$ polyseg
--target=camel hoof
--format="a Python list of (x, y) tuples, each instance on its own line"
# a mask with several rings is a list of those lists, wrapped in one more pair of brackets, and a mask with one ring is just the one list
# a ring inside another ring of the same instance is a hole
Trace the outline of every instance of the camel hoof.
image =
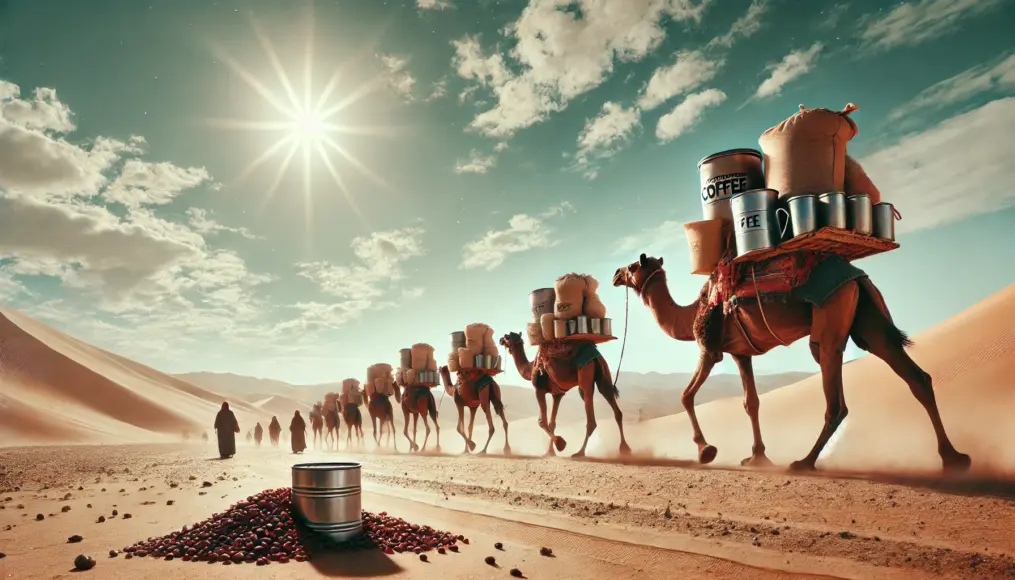
[(485, 455), (487, 454), (487, 450), (485, 448), (477, 453), (477, 455)]
[(804, 472), (815, 471), (816, 468), (814, 463), (804, 460), (793, 461), (789, 466), (789, 470), (795, 472)]
[(504, 455), (508, 456), (512, 454), (512, 451), (510, 446), (506, 445), (504, 448), (503, 453)]
[(468, 441), (468, 447), (469, 447), (471, 451), (474, 451), (475, 450), (477, 446), (472, 440)]
[(556, 454), (552, 448), (551, 448), (544, 453), (542, 457), (554, 457), (557, 455)]
[(566, 447), (566, 440), (562, 437), (556, 435), (553, 442), (558, 452), (562, 452)]
[(766, 455), (762, 454), (758, 454), (744, 459), (740, 462), (740, 466), (749, 467), (768, 467), (773, 465)]
[(955, 452), (955, 453), (943, 459), (943, 471), (950, 473), (956, 473), (965, 472), (969, 470), (971, 466), (971, 459), (969, 455), (963, 453)]
[(717, 448), (712, 445), (704, 445), (699, 448), (698, 458), (699, 464), (709, 464), (717, 457)]
[(585, 452), (584, 450), (580, 450), (571, 455), (572, 458), (581, 458), (586, 456)]
[(441, 447), (438, 445), (434, 447), (434, 452), (436, 453), (440, 453), (441, 451)]
[(632, 451), (629, 445), (625, 443), (621, 443), (619, 450), (619, 454), (622, 456), (631, 456)]

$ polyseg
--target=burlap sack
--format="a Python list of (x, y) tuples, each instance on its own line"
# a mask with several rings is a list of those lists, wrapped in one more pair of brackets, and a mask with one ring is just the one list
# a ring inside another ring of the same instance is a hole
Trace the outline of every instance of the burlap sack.
[(466, 348), (475, 349), (480, 352), (483, 347), (485, 336), (490, 329), (488, 325), (481, 323), (474, 323), (465, 327), (466, 344)]
[(467, 347), (459, 348), (458, 356), (459, 354), (459, 369), (470, 369), (475, 368), (475, 355), (480, 354), (479, 350), (473, 350)]
[(583, 275), (585, 282), (584, 295), (586, 298), (597, 294), (599, 283), (593, 276), (589, 275)]
[(324, 405), (325, 409), (335, 409), (340, 393), (327, 393), (324, 398)]
[(546, 313), (541, 316), (540, 325), (543, 341), (551, 341), (555, 339), (554, 325), (555, 318), (553, 314)]
[(437, 362), (432, 352), (427, 360), (426, 370), (436, 372), (438, 368)]
[(416, 370), (410, 368), (404, 371), (404, 376), (405, 384), (411, 385), (416, 383)]
[(606, 308), (597, 294), (594, 293), (590, 295), (586, 295), (584, 299), (583, 311), (585, 315), (591, 318), (606, 318)]
[(411, 357), (412, 369), (418, 371), (427, 370), (428, 364), (433, 357), (434, 350), (432, 346), (424, 343), (416, 343), (411, 348)]
[(459, 362), (459, 356), (458, 352), (454, 352), (449, 354), (448, 359), (448, 370), (453, 373), (458, 371), (460, 367)]
[[(526, 327), (526, 334), (529, 346), (539, 346), (543, 341), (543, 331), (541, 323), (528, 323)], [(548, 316), (552, 325), (553, 315), (551, 314), (544, 314), (544, 316)]]
[(583, 297), (586, 285), (586, 280), (584, 276), (577, 274), (568, 274), (557, 279), (555, 283), (555, 317), (561, 319), (569, 319), (581, 315), (583, 304)]
[(394, 387), (393, 382), (390, 378), (379, 377), (374, 379), (373, 383), (373, 390), (376, 394), (386, 396), (392, 396)]
[(498, 345), (494, 337), (494, 330), (488, 327), (487, 331), (484, 337), (482, 350), (482, 354), (487, 355), (498, 355)]
[(844, 190), (846, 149), (848, 141), (858, 134), (857, 125), (847, 116), (858, 108), (849, 103), (842, 111), (833, 111), (826, 109), (807, 109), (801, 104), (799, 112), (764, 132), (759, 139), (759, 144), (763, 152), (766, 181), (766, 187), (778, 191), (781, 198), (808, 193), (819, 193)]
[(848, 155), (847, 154), (845, 160), (844, 191), (846, 195), (866, 194), (870, 197), (872, 204), (876, 204), (881, 203), (881, 193), (873, 183), (860, 164)]

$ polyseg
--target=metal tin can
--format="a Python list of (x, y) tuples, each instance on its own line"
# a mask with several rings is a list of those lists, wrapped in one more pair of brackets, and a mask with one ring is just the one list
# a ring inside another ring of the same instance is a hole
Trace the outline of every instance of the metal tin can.
[(452, 350), (457, 351), (458, 348), (465, 347), (466, 343), (466, 337), (464, 331), (456, 331), (451, 333), (451, 344)]
[(795, 237), (818, 230), (817, 219), (817, 196), (810, 194), (804, 194), (789, 198), (786, 202), (788, 208), (790, 219), (792, 236)]
[(589, 334), (589, 317), (581, 315), (568, 320), (568, 335), (581, 334)]
[(828, 192), (817, 195), (818, 209), (819, 227), (832, 227), (840, 229), (846, 229), (847, 225), (847, 216), (845, 194), (841, 192)]
[(856, 194), (846, 198), (848, 229), (862, 235), (871, 235), (872, 231), (872, 208), (870, 196), (863, 194)]
[(873, 228), (872, 232), (875, 237), (891, 241), (895, 241), (895, 227), (896, 211), (893, 205), (887, 202), (881, 202), (873, 206), (872, 215)]
[(566, 338), (569, 334), (569, 328), (568, 321), (564, 319), (554, 319), (554, 338)]
[(776, 203), (779, 193), (771, 189), (761, 189), (737, 194), (731, 200), (731, 205), (734, 216), (734, 221), (733, 225), (736, 239), (736, 253), (738, 257), (755, 251), (773, 248), (777, 246), (781, 237), (776, 212)]
[(480, 354), (476, 354), (474, 357), (474, 368), (486, 368), (484, 364), (484, 355)]
[(405, 348), (400, 350), (400, 367), (403, 369), (411, 368), (411, 348)]
[(554, 313), (555, 297), (555, 288), (542, 288), (532, 291), (530, 294), (531, 310), (534, 321), (539, 322), (543, 313)]
[(601, 334), (605, 336), (613, 336), (612, 329), (612, 320), (609, 318), (605, 318), (601, 320)]
[(737, 193), (766, 187), (762, 164), (762, 153), (753, 149), (732, 149), (707, 156), (698, 162), (701, 190), (701, 201), (704, 220), (722, 219), (728, 222), (733, 222), (733, 214), (730, 204), (731, 197)]
[(590, 333), (598, 335), (602, 334), (602, 319), (594, 318), (589, 318), (589, 327)]
[(292, 466), (292, 502), (297, 514), (306, 524), (309, 529), (338, 542), (347, 541), (362, 534), (361, 463), (343, 462), (341, 463), (313, 463), (297, 464)]

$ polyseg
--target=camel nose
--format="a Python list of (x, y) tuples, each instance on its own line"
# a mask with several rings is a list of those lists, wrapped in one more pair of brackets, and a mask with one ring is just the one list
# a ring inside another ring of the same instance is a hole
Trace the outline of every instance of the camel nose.
[(624, 281), (624, 277), (625, 277), (623, 268), (618, 268), (615, 273), (613, 279), (613, 284), (615, 287), (623, 285)]

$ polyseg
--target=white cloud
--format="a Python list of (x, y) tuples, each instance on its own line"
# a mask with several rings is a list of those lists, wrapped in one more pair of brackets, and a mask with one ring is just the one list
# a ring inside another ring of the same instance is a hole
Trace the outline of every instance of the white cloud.
[(494, 147), (494, 151), (498, 153), (505, 151), (509, 148), (509, 146), (507, 142), (502, 141), (497, 143)]
[(403, 58), (391, 55), (378, 55), (385, 70), (385, 76), (388, 86), (394, 90), (400, 97), (411, 102), (414, 98), (414, 91), (416, 84), (416, 80), (408, 70), (408, 59)]
[[(990, 102), (974, 110), (954, 116), (922, 132), (908, 135), (895, 144), (858, 161), (884, 195), (884, 201), (894, 203), (904, 218), (895, 226), (898, 233), (934, 227), (1015, 206), (1015, 189), (1001, 185), (1009, 181), (1011, 161), (1015, 156), (1015, 141), (1011, 136), (1015, 128), (1015, 98), (1005, 98)], [(955, 168), (962, 168), (961, 174), (956, 174)]]
[(814, 65), (823, 47), (823, 43), (816, 43), (808, 49), (791, 52), (778, 63), (769, 66), (770, 74), (759, 86), (755, 94), (756, 98), (764, 98), (779, 94), (785, 85), (809, 72)]
[(484, 155), (474, 148), (467, 159), (458, 159), (454, 169), (455, 173), (460, 174), (466, 173), (483, 174), (487, 173), (489, 169), (493, 168), (496, 164), (496, 157), (492, 155)]
[(920, 0), (913, 2), (904, 2), (899, 4), (887, 14), (881, 17), (871, 16), (862, 20), (860, 33), (861, 45), (870, 50), (884, 50), (899, 46), (915, 46), (930, 40), (938, 39), (956, 30), (962, 20), (982, 14), (1002, 4), (1002, 0)]
[(633, 133), (640, 125), (640, 111), (636, 108), (626, 109), (615, 102), (606, 102), (597, 116), (587, 120), (577, 140), (576, 167), (584, 172), (586, 177), (592, 179), (597, 175), (597, 169), (590, 163), (596, 159), (604, 159), (612, 156), (629, 141)]
[(988, 63), (979, 65), (933, 85), (920, 93), (911, 101), (893, 110), (888, 119), (896, 120), (922, 109), (937, 109), (964, 101), (980, 93), (1009, 90), (1015, 87), (1015, 51)]
[(841, 19), (849, 9), (849, 3), (838, 3), (840, 4), (835, 4), (821, 11), (823, 18), (818, 24), (819, 29), (828, 30), (834, 30), (838, 25)]
[(707, 58), (701, 51), (678, 52), (675, 62), (668, 66), (659, 68), (655, 71), (643, 90), (637, 105), (644, 110), (652, 110), (673, 97), (692, 91), (713, 79), (724, 64), (724, 59)]
[(689, 95), (683, 102), (679, 104), (670, 112), (664, 115), (659, 119), (656, 129), (656, 137), (663, 143), (671, 141), (692, 129), (700, 120), (708, 108), (718, 106), (728, 98), (723, 91), (714, 88)]
[[(275, 331), (340, 326), (363, 315), (366, 311), (383, 309), (395, 304), (384, 299), (393, 289), (394, 285), (405, 278), (403, 263), (426, 254), (420, 238), (425, 230), (413, 227), (399, 229), (379, 232), (354, 238), (350, 245), (357, 262), (350, 265), (336, 265), (322, 261), (296, 264), (298, 275), (312, 281), (327, 295), (336, 300), (327, 304), (317, 302), (296, 304), (295, 308), (301, 311), (301, 316), (276, 327)], [(401, 295), (403, 299), (418, 297), (423, 291), (418, 289), (405, 289)]]
[(756, 33), (761, 27), (761, 19), (767, 11), (769, 6), (767, 0), (753, 0), (745, 14), (736, 20), (732, 25), (729, 31), (725, 34), (715, 38), (709, 42), (708, 47), (723, 47), (728, 48), (732, 47), (736, 40), (749, 37)]
[(436, 100), (444, 97), (447, 93), (447, 82), (446, 78), (442, 78), (433, 83), (431, 91), (425, 100), (430, 101)]
[(630, 255), (644, 252), (650, 255), (659, 256), (671, 250), (675, 250), (684, 243), (686, 236), (682, 221), (666, 220), (659, 225), (636, 234), (625, 236), (619, 239), (615, 244), (615, 255)]
[(448, 0), (416, 0), (417, 7), (421, 10), (441, 10), (453, 7), (453, 4)]
[(707, 3), (690, 0), (620, 0), (582, 1), (578, 6), (581, 16), (562, 10), (560, 2), (531, 0), (517, 20), (506, 28), (505, 33), (514, 44), (510, 54), (518, 73), (512, 72), (502, 54), (485, 55), (476, 37), (467, 37), (453, 42), (456, 52), (453, 62), (460, 77), (476, 82), (490, 89), (497, 101), (494, 107), (477, 115), (469, 127), (491, 137), (509, 137), (519, 130), (539, 122), (552, 112), (564, 109), (571, 100), (602, 84), (613, 73), (615, 61), (638, 62), (657, 48), (667, 34), (661, 24), (664, 19), (676, 21), (699, 21)]
[(126, 162), (118, 178), (107, 187), (103, 194), (108, 201), (125, 205), (129, 207), (138, 207), (144, 205), (163, 205), (172, 202), (181, 192), (191, 189), (209, 180), (210, 176), (205, 168), (182, 168), (166, 162), (155, 163), (132, 159)]
[(19, 85), (0, 80), (0, 117), (14, 124), (35, 130), (50, 131), (61, 133), (66, 133), (75, 130), (75, 125), (72, 120), (72, 112), (66, 105), (59, 101), (55, 90), (50, 88), (37, 88), (30, 100), (21, 98)]
[(538, 215), (517, 214), (510, 218), (507, 229), (488, 231), (482, 236), (466, 244), (463, 248), (463, 255), (460, 269), (483, 269), (491, 271), (502, 265), (510, 255), (535, 249), (551, 247), (557, 243), (552, 237), (553, 230), (548, 222), (552, 219), (574, 210), (569, 203), (564, 202)]
[(235, 228), (223, 225), (211, 218), (211, 212), (201, 208), (192, 207), (187, 209), (186, 213), (189, 225), (197, 232), (203, 234), (215, 234), (219, 232), (228, 232), (237, 234), (247, 239), (259, 239), (248, 228), (242, 227)]

